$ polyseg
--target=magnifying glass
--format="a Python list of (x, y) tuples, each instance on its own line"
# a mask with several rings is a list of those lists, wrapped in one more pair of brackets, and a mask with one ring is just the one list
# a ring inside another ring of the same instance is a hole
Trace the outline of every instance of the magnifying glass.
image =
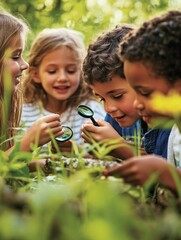
[(71, 139), (72, 135), (73, 137), (73, 132), (71, 128), (66, 126), (62, 126), (62, 129), (64, 133), (60, 136), (55, 138), (56, 140), (60, 142), (64, 142), (70, 139)]
[(85, 105), (79, 105), (77, 109), (79, 115), (80, 115), (85, 118), (90, 118), (95, 126), (99, 126), (95, 119), (93, 118), (94, 112), (91, 108)]

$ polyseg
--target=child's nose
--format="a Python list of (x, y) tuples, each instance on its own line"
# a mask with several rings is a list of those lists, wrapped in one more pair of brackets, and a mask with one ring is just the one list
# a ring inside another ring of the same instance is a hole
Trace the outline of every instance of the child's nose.
[(137, 99), (135, 99), (133, 105), (136, 110), (142, 110), (144, 108), (144, 104), (140, 101)]
[(63, 70), (61, 70), (58, 75), (58, 79), (59, 81), (62, 80), (66, 80), (67, 79), (67, 75), (65, 71)]
[(115, 105), (114, 105), (108, 102), (104, 102), (104, 108), (106, 112), (110, 114), (118, 109), (117, 108)]
[(20, 67), (22, 71), (28, 68), (29, 68), (29, 64), (23, 59), (22, 63), (21, 63)]

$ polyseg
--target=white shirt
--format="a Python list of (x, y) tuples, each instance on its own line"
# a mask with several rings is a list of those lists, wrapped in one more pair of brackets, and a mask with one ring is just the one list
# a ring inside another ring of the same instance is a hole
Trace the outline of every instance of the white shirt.
[(168, 149), (167, 156), (168, 162), (174, 165), (179, 168), (181, 168), (181, 134), (177, 126), (175, 125), (174, 124), (170, 133), (168, 141)]

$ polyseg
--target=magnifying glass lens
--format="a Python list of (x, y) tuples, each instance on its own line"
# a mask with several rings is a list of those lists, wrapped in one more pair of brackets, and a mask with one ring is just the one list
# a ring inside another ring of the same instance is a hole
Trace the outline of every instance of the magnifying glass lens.
[(93, 118), (94, 112), (91, 108), (85, 105), (79, 105), (77, 109), (78, 110), (78, 114), (82, 116), (82, 117), (89, 118), (90, 118), (95, 126), (99, 126), (95, 119)]
[(93, 113), (92, 109), (91, 109), (88, 107), (84, 105), (79, 105), (78, 108), (78, 112), (81, 116), (89, 118), (92, 116), (93, 116), (94, 113)]
[(57, 141), (62, 142), (66, 141), (70, 139), (71, 139), (72, 135), (73, 137), (73, 133), (72, 129), (66, 126), (62, 126), (62, 129), (64, 132), (61, 136), (57, 137), (56, 138)]

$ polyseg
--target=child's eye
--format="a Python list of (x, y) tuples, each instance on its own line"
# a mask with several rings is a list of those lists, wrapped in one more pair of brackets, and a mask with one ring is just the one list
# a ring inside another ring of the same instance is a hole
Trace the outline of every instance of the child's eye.
[(56, 72), (56, 70), (49, 70), (48, 73), (51, 74), (55, 74)]
[(73, 74), (77, 71), (75, 70), (68, 70), (66, 71), (70, 74)]
[(21, 53), (23, 52), (20, 51), (16, 51), (12, 53), (12, 58), (13, 60), (17, 60), (21, 57)]
[(113, 98), (115, 99), (119, 99), (123, 97), (123, 94), (118, 94), (120, 95), (114, 95)]
[(146, 93), (142, 94), (142, 96), (147, 97), (151, 94), (149, 93)]
[(147, 97), (152, 93), (150, 92), (144, 91), (140, 91), (140, 94), (145, 97)]
[(145, 97), (147, 97), (151, 95), (152, 91), (144, 89), (139, 89), (138, 88), (137, 93)]
[(13, 61), (14, 60), (17, 60), (21, 57), (18, 55), (14, 56), (12, 56)]

